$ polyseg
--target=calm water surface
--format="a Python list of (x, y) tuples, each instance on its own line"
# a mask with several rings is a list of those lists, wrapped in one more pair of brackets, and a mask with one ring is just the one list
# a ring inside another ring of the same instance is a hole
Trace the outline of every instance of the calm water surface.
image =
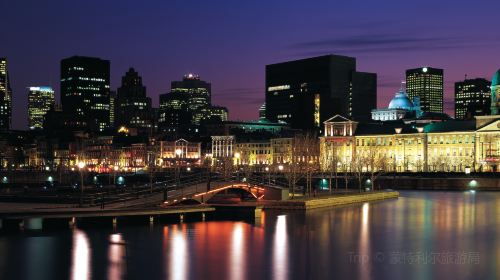
[(116, 229), (99, 229), (52, 232), (8, 234), (0, 235), (0, 279), (232, 279), (499, 279), (500, 243), (500, 193), (488, 192), (402, 192), (400, 199), (340, 208), (335, 208), (306, 212), (265, 212), (261, 220), (255, 224), (243, 222), (204, 222), (148, 226), (120, 226)]

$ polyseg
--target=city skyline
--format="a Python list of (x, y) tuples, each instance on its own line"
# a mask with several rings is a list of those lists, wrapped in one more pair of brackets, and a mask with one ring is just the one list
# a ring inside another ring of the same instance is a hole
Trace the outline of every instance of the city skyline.
[[(1, 4), (2, 10), (8, 11), (0, 22), (9, 26), (4, 37), (9, 38), (0, 47), (0, 55), (8, 59), (13, 92), (13, 129), (27, 129), (27, 87), (39, 84), (52, 86), (56, 91), (56, 99), (60, 101), (59, 78), (59, 63), (61, 59), (75, 55), (93, 56), (111, 61), (111, 89), (116, 90), (122, 75), (130, 67), (134, 67), (143, 77), (154, 106), (158, 108), (158, 95), (169, 90), (169, 82), (189, 72), (194, 72), (212, 83), (214, 103), (229, 107), (230, 119), (258, 119), (258, 109), (264, 101), (265, 85), (265, 65), (279, 62), (332, 53), (357, 57), (359, 71), (378, 73), (378, 89), (377, 108), (385, 106), (398, 88), (406, 69), (426, 66), (444, 69), (445, 89), (445, 111), (453, 116), (453, 85), (465, 77), (491, 79), (500, 64), (493, 59), (500, 41), (500, 37), (483, 27), (494, 25), (495, 2), (489, 10), (480, 9), (481, 3), (466, 7), (463, 2), (445, 3), (433, 3), (435, 9), (426, 9), (424, 4), (396, 3), (385, 8), (377, 15), (372, 15), (371, 11), (380, 7), (373, 3), (365, 3), (362, 10), (350, 5), (325, 4), (312, 7), (306, 4), (290, 3), (285, 6), (275, 2), (265, 7), (249, 4), (216, 4), (200, 3), (198, 8), (207, 12), (186, 18), (181, 16), (193, 8), (183, 3), (155, 3), (130, 10), (131, 3), (119, 2), (124, 7), (114, 7), (112, 2), (103, 4), (100, 13), (90, 9), (94, 2), (78, 3), (71, 10), (67, 4), (53, 2), (48, 4), (32, 3), (26, 6), (20, 3)], [(122, 28), (110, 29), (106, 27), (109, 13)], [(305, 20), (289, 21), (304, 12), (316, 15)], [(43, 39), (47, 42), (32, 50), (28, 42)], [(478, 10), (477, 16), (469, 16), (470, 21), (464, 22), (456, 19)], [(21, 13), (30, 15), (33, 20), (28, 22), (15, 18)], [(85, 22), (85, 13), (93, 13), (93, 23)], [(337, 19), (333, 21), (329, 15), (330, 10), (339, 11)], [(353, 13), (364, 19), (352, 18)], [(402, 12), (411, 8), (412, 14)], [(133, 41), (125, 33), (136, 37)], [(260, 20), (253, 20), (259, 14)], [(32, 28), (35, 21), (38, 28)], [(45, 20), (36, 20), (40, 16)]]

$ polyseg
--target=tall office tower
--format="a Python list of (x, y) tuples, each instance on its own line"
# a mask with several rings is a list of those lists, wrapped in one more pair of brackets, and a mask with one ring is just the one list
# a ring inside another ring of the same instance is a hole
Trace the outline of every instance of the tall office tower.
[(28, 100), (28, 121), (29, 129), (33, 130), (38, 129), (43, 129), (44, 119), (47, 112), (52, 109), (55, 105), (55, 96), (54, 91), (51, 87), (43, 86), (41, 87), (29, 87)]
[(10, 86), (9, 75), (7, 65), (7, 58), (0, 58), (0, 130), (8, 130), (11, 128), (12, 110), (12, 91)]
[(110, 127), (115, 127), (115, 115), (116, 109), (115, 105), (116, 95), (116, 91), (112, 91), (111, 89), (110, 94), (109, 100), (110, 110), (109, 116), (110, 118)]
[(491, 97), (490, 86), (491, 82), (482, 78), (476, 78), (474, 79), (466, 79), (463, 81), (455, 83), (455, 119), (471, 119), (475, 116), (490, 115), (490, 107)]
[(492, 79), (491, 88), (491, 115), (499, 115), (500, 113), (500, 68), (494, 75)]
[(408, 96), (412, 99), (417, 96), (420, 97), (421, 109), (424, 112), (430, 112), (443, 113), (443, 99), (444, 95), (443, 82), (443, 70), (429, 67), (421, 67), (423, 68), (410, 69), (406, 70), (406, 85)]
[(120, 88), (118, 88), (115, 104), (116, 111), (115, 112), (115, 117), (116, 127), (124, 126), (137, 128), (148, 129), (152, 128), (151, 113), (151, 98), (147, 97), (146, 91), (146, 87), (143, 85), (141, 76), (131, 67), (122, 78), (122, 83)]
[[(171, 92), (160, 95), (159, 128), (163, 131), (171, 131), (183, 125), (199, 125), (202, 120), (212, 119), (212, 115), (215, 116), (223, 117), (224, 111), (227, 116), (227, 109), (211, 106), (211, 84), (200, 79), (198, 75), (190, 74), (186, 74), (182, 81), (173, 81), (171, 84)], [(203, 113), (211, 115), (209, 116), (201, 117)]]
[(377, 82), (375, 73), (356, 72), (356, 59), (352, 57), (333, 55), (316, 57), (268, 65), (266, 67), (266, 118), (273, 122), (283, 121), (290, 124), (292, 128), (312, 130), (320, 129), (323, 122), (337, 114), (361, 121), (371, 120), (371, 110), (376, 108)]
[(76, 56), (61, 60), (61, 102), (64, 113), (72, 117), (72, 123), (78, 125), (81, 129), (89, 128), (95, 132), (104, 130), (109, 127), (110, 117), (110, 107), (109, 103), (110, 87), (110, 61), (97, 58)]

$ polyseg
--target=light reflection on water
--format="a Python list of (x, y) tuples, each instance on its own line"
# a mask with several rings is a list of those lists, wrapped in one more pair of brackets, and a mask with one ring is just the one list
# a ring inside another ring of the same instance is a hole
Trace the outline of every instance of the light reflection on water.
[(230, 271), (230, 279), (238, 279), (245, 280), (246, 278), (245, 244), (243, 243), (245, 242), (243, 228), (243, 223), (236, 223), (233, 230), (232, 234), (231, 245), (231, 253), (230, 262), (228, 263), (228, 267)]
[(73, 249), (73, 253), (71, 269), (71, 280), (82, 280), (91, 279), (91, 250), (88, 238), (85, 232), (81, 230), (75, 229), (73, 232), (73, 243), (72, 247)]
[[(370, 247), (369, 224), (369, 203), (364, 203), (362, 206), (362, 210), (361, 229), (359, 242), (360, 246), (359, 250), (359, 254), (363, 256), (369, 256), (370, 252), (369, 245)], [(371, 268), (371, 264), (367, 259), (361, 258), (363, 264), (359, 266), (360, 270), (360, 279), (364, 280), (366, 279), (370, 279), (369, 274)]]
[[(110, 228), (51, 232), (40, 234), (0, 235), (0, 279), (32, 279), (34, 274), (46, 279), (272, 279), (448, 279), (453, 275), (453, 279), (499, 279), (500, 241), (500, 193), (470, 192), (402, 192), (402, 197), (395, 200), (303, 212), (281, 212), (266, 211), (260, 222), (254, 225), (246, 222), (218, 221), (167, 225), (118, 227), (119, 235)], [(395, 252), (406, 253), (478, 252), (478, 262), (446, 265), (415, 263), (390, 264), (390, 255)], [(353, 255), (368, 256), (368, 259), (349, 259)], [(43, 265), (36, 265), (46, 256), (50, 256), (50, 261), (44, 260)], [(37, 273), (25, 271), (27, 267)]]
[(273, 278), (279, 280), (283, 280), (287, 279), (288, 269), (288, 238), (286, 222), (286, 215), (278, 215), (276, 222), (276, 229), (274, 237), (273, 253)]
[(117, 233), (118, 234), (111, 234), (110, 239), (110, 244), (108, 250), (108, 262), (109, 260), (108, 269), (108, 279), (116, 280), (120, 279), (124, 276), (125, 268), (125, 264), (124, 260), (125, 256), (125, 243), (122, 237), (122, 235)]

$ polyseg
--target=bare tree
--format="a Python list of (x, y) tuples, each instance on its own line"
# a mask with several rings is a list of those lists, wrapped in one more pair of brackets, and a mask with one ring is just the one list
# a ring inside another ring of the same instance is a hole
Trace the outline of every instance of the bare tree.
[(345, 187), (346, 192), (348, 190), (348, 186), (350, 178), (350, 163), (346, 162), (345, 161), (342, 165), (343, 176)]
[(309, 134), (304, 135), (298, 135), (293, 138), (292, 143), (290, 161), (286, 167), (284, 175), (288, 182), (291, 193), (292, 193), (292, 199), (295, 195), (294, 188), (298, 181), (304, 178), (306, 179), (306, 189), (310, 195), (310, 193), (312, 186), (312, 174), (318, 170), (319, 164), (318, 158), (319, 154), (319, 146), (317, 138)]
[(357, 179), (359, 191), (361, 192), (362, 184), (362, 180), (363, 180), (366, 167), (366, 158), (362, 151), (356, 151), (354, 154), (350, 164), (351, 166), (351, 170), (355, 178)]
[(370, 145), (372, 146), (368, 146), (364, 155), (366, 166), (367, 171), (368, 171), (373, 191), (376, 186), (376, 179), (383, 174), (389, 164), (389, 161), (385, 153), (381, 152), (379, 148), (374, 145)]
[(329, 191), (331, 194), (332, 190), (332, 180), (334, 177), (335, 181), (335, 190), (339, 189), (338, 188), (338, 172), (340, 163), (340, 159), (338, 155), (338, 150), (336, 144), (333, 142), (326, 146), (332, 148), (327, 150), (324, 154), (325, 158), (326, 157), (324, 161), (326, 166), (326, 169), (328, 173), (329, 183)]

